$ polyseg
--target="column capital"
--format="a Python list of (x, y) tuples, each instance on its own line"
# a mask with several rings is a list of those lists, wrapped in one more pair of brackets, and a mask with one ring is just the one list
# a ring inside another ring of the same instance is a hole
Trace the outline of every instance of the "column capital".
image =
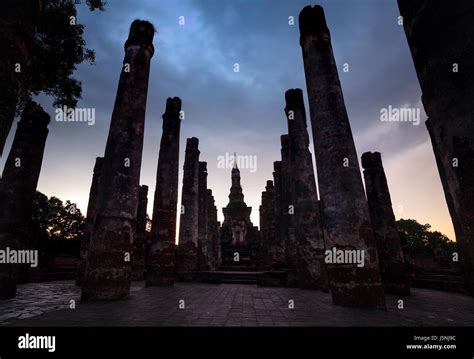
[(327, 25), (323, 8), (319, 5), (312, 6), (307, 6), (303, 8), (299, 15), (300, 42), (301, 47), (303, 44), (303, 38), (307, 36), (312, 35), (322, 39), (330, 40), (330, 32)]
[(156, 30), (153, 24), (147, 21), (137, 19), (132, 22), (129, 32), (129, 36), (125, 43), (124, 47), (125, 51), (131, 46), (141, 46), (147, 48), (151, 52), (151, 56), (153, 56), (154, 52), (153, 40)]

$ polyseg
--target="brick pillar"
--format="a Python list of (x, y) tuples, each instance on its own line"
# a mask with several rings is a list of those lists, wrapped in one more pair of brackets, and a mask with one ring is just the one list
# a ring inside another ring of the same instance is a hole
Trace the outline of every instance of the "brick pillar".
[(136, 228), (134, 236), (132, 263), (132, 280), (136, 281), (140, 281), (144, 279), (145, 265), (145, 255), (146, 235), (147, 213), (147, 207), (148, 201), (147, 197), (148, 193), (148, 186), (142, 184), (139, 188), (137, 213), (136, 220)]
[[(221, 222), (219, 221), (217, 221), (217, 265), (218, 269), (221, 265), (222, 266), (223, 259), (222, 258), (222, 249), (220, 240), (221, 236)], [(217, 206), (215, 209), (216, 215), (216, 219), (217, 217)]]
[(155, 193), (152, 224), (151, 241), (148, 251), (146, 281), (146, 286), (163, 285), (173, 285), (175, 274), (175, 262), (177, 214), (179, 164), (179, 152), (181, 100), (177, 97), (167, 99), (165, 114), (163, 114), (163, 131), (160, 146)]
[(177, 279), (181, 281), (191, 281), (195, 280), (198, 266), (198, 241), (199, 235), (198, 231), (199, 225), (199, 155), (200, 153), (198, 148), (199, 140), (195, 137), (187, 139), (184, 167), (182, 194), (182, 213), (180, 219), (179, 241), (177, 253)]
[(96, 216), (97, 210), (98, 187), (103, 164), (103, 157), (97, 157), (94, 168), (93, 173), (92, 181), (89, 194), (89, 198), (85, 222), (83, 231), (84, 235), (81, 241), (80, 254), (80, 259), (76, 276), (76, 285), (82, 285), (84, 274), (86, 269), (87, 257), (92, 231)]
[(309, 103), (320, 194), (323, 203), (324, 229), (324, 236), (327, 250), (352, 251), (365, 259), (363, 266), (359, 268), (356, 263), (332, 264), (328, 265), (333, 302), (338, 305), (363, 307), (386, 308), (385, 299), (379, 269), (375, 240), (361, 177), (358, 159), (346, 110), (331, 43), (330, 33), (326, 23), (324, 12), (321, 6), (306, 6), (299, 15), (300, 43), (302, 49)]
[(275, 189), (273, 181), (269, 180), (266, 184), (265, 190), (262, 194), (262, 203), (260, 207), (260, 222), (261, 244), (262, 264), (265, 269), (272, 269), (273, 260), (269, 253), (270, 247), (279, 241), (277, 234), (278, 223), (275, 214)]
[(146, 21), (136, 20), (131, 25), (129, 37), (125, 44), (125, 57), (120, 78), (105, 151), (103, 168), (100, 182), (97, 214), (93, 229), (81, 297), (83, 301), (124, 299), (129, 295), (131, 276), (131, 262), (133, 235), (135, 228), (143, 144), (144, 126), (150, 65), (154, 50), (152, 42), (155, 31), (153, 25)]
[(26, 70), (35, 33), (35, 27), (39, 19), (39, 15), (41, 10), (41, 2), (28, 0), (8, 0), (3, 2), (2, 12), (0, 15), (0, 46), (2, 53), (0, 61), (0, 157), (3, 156), (4, 146), (14, 121), (22, 75)]
[(210, 248), (209, 261), (211, 271), (212, 270), (216, 270), (219, 265), (218, 261), (219, 257), (218, 251), (220, 250), (219, 246), (218, 225), (217, 207), (215, 205), (215, 200), (211, 189), (207, 189), (206, 193), (207, 195), (207, 228), (208, 240)]
[[(0, 185), (0, 249), (21, 250), (29, 249), (27, 241), (26, 225), (31, 218), (36, 189), (41, 169), (50, 116), (36, 103), (30, 102), (26, 106), (18, 123), (17, 128), (10, 152), (5, 164)], [(0, 300), (15, 297), (18, 274), (21, 265), (15, 264), (0, 264)]]
[(318, 197), (311, 153), (308, 148), (309, 143), (302, 89), (290, 89), (285, 94), (286, 104), (285, 111), (287, 118), (289, 134), (290, 162), (290, 172), (292, 176), (292, 204), (294, 208), (294, 224), (296, 240), (297, 256), (298, 283), (301, 288), (328, 290), (328, 278), (324, 260), (324, 253), (325, 249), (318, 205)]
[[(261, 199), (261, 204), (259, 207), (259, 222), (260, 226), (259, 230), (260, 234), (259, 259), (259, 264), (260, 268), (265, 268), (268, 262), (267, 257), (268, 233), (267, 235), (268, 229), (268, 216), (269, 218), (268, 209), (268, 203), (267, 196), (268, 198), (267, 192), (268, 182), (272, 182), (273, 187), (273, 181), (267, 181), (266, 190), (262, 192)], [(274, 208), (272, 208), (272, 215), (273, 214)]]
[(384, 288), (387, 293), (406, 295), (410, 294), (410, 290), (407, 269), (405, 265), (399, 234), (396, 226), (396, 222), (392, 207), (391, 199), (386, 177), (382, 163), (380, 152), (367, 152), (362, 155), (362, 166), (364, 169), (364, 178), (371, 219), (374, 230), (379, 258), (379, 262)]
[[(272, 241), (268, 241), (266, 245), (267, 261), (265, 266), (269, 269), (273, 270), (286, 268), (287, 264), (285, 248), (289, 237), (290, 216), (288, 212), (288, 195), (289, 191), (287, 186), (288, 176), (286, 159), (281, 159), (283, 160), (274, 162), (274, 170), (273, 174), (274, 180), (274, 200), (277, 224), (276, 233), (275, 237), (268, 237)], [(283, 164), (285, 161), (285, 167)]]
[(474, 2), (467, 0), (461, 0), (454, 2), (417, 0), (409, 1), (399, 0), (398, 3), (407, 38), (422, 91), (422, 100), (428, 119), (427, 124), (449, 211), (453, 222), (459, 254), (460, 263), (466, 287), (470, 293), (474, 295), (474, 224), (474, 123), (472, 117), (474, 106), (474, 84), (471, 80), (474, 76), (474, 45), (469, 37), (474, 31)]
[(208, 232), (208, 205), (207, 182), (207, 162), (199, 162), (199, 201), (198, 236), (198, 269), (205, 271), (209, 270), (213, 267), (211, 261), (212, 255), (212, 243), (210, 242), (211, 236)]

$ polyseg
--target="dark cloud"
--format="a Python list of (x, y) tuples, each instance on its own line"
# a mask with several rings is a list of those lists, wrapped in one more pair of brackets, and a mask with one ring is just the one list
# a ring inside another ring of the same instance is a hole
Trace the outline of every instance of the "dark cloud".
[[(289, 88), (300, 87), (306, 92), (303, 64), (299, 42), (298, 13), (309, 2), (297, 0), (195, 0), (138, 0), (132, 1), (110, 0), (104, 13), (87, 11), (86, 6), (79, 10), (79, 22), (86, 25), (85, 34), (87, 46), (96, 49), (96, 65), (81, 65), (75, 76), (83, 83), (83, 97), (78, 106), (96, 108), (97, 125), (52, 123), (39, 186), (41, 190), (77, 201), (84, 211), (95, 157), (103, 154), (123, 56), (123, 44), (127, 36), (130, 23), (137, 18), (150, 20), (158, 29), (155, 39), (156, 52), (152, 61), (146, 123), (146, 130), (141, 182), (149, 185), (153, 195), (158, 150), (161, 134), (161, 118), (167, 96), (178, 96), (182, 98), (186, 117), (182, 124), (181, 159), (182, 165), (186, 137), (196, 136), (200, 138), (201, 158), (208, 161), (209, 184), (215, 193), (218, 207), (225, 206), (230, 185), (230, 171), (217, 168), (217, 157), (227, 152), (254, 155), (259, 159), (257, 173), (242, 171), (242, 179), (247, 202), (254, 207), (253, 220), (258, 223), (258, 206), (265, 181), (272, 176), (273, 162), (280, 157), (279, 135), (287, 131), (284, 113), (284, 92)], [(423, 123), (419, 127), (410, 124), (381, 123), (380, 108), (390, 106), (420, 106), (420, 92), (403, 29), (397, 24), (398, 10), (395, 0), (329, 0), (319, 2), (324, 6), (349, 114), (358, 151), (380, 150), (387, 161), (426, 142), (428, 135)], [(39, 97), (47, 112), (54, 114), (50, 99)], [(341, 66), (348, 62), (350, 71), (343, 74)], [(179, 26), (179, 16), (184, 16), (185, 26)], [(239, 63), (240, 73), (234, 73), (234, 63)], [(293, 26), (288, 23), (290, 15), (296, 20)], [(441, 201), (439, 212), (445, 211), (445, 204)], [(392, 178), (391, 185), (399, 185), (397, 178)]]

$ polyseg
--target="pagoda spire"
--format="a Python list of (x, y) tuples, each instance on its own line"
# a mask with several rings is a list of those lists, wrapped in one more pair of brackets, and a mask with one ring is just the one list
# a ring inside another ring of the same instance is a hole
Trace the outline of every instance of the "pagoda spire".
[(240, 172), (240, 171), (237, 165), (235, 152), (234, 154), (234, 164), (231, 173), (231, 183), (232, 183), (229, 196), (230, 202), (243, 202), (244, 198), (243, 194), (240, 179), (241, 181)]

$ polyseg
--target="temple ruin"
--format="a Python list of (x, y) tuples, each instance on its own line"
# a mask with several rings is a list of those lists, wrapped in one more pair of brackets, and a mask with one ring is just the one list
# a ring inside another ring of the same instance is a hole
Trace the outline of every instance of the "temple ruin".
[[(154, 53), (154, 26), (147, 21), (135, 20), (130, 28), (104, 155), (97, 157), (93, 171), (76, 283), (82, 286), (81, 301), (128, 299), (132, 281), (144, 281), (146, 286), (171, 286), (178, 282), (239, 283), (330, 291), (334, 305), (376, 309), (386, 309), (385, 294), (410, 295), (410, 280), (392, 205), (388, 182), (379, 152), (366, 152), (361, 157), (365, 190), (327, 23), (322, 6), (306, 6), (299, 15), (300, 38), (317, 177), (313, 164), (303, 90), (298, 88), (287, 89), (281, 100), (281, 120), (286, 122), (288, 133), (273, 138), (279, 149), (273, 154), (273, 172), (269, 171), (259, 210), (260, 229), (251, 222), (252, 208), (245, 203), (241, 174), (236, 158), (230, 170), (228, 204), (222, 209), (223, 223), (219, 222), (215, 193), (209, 188), (212, 161), (202, 161), (198, 137), (187, 138), (184, 158), (181, 201), (178, 205), (182, 100), (176, 96), (167, 98), (164, 112), (151, 220), (147, 217), (148, 187), (140, 182), (150, 63)], [(457, 13), (444, 5), (427, 6), (427, 0), (398, 0), (405, 30), (423, 93), (423, 104), (429, 117), (427, 124), (448, 206), (455, 228), (464, 278), (468, 289), (474, 293), (474, 244), (471, 235), (474, 224), (474, 129), (470, 114), (473, 86), (469, 81), (474, 72), (470, 59), (474, 49), (459, 36), (467, 29), (474, 30), (467, 19), (474, 11), (470, 2), (462, 0)], [(48, 131), (49, 115), (37, 104), (30, 102), (22, 114), (0, 183), (0, 244), (11, 249), (22, 249), (30, 245), (22, 227), (30, 217)], [(0, 268), (0, 299), (15, 297), (19, 266), (3, 264)], [(435, 26), (446, 17), (452, 20), (452, 29)], [(0, 150), (5, 135), (0, 128)], [(460, 17), (466, 21), (455, 22)]]

